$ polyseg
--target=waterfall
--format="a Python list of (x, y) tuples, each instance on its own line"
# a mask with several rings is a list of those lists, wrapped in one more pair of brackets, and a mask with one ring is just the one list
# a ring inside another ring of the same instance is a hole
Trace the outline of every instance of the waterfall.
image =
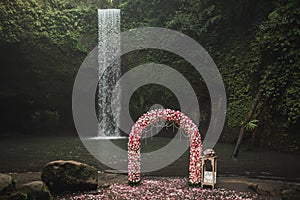
[[(97, 111), (99, 122), (98, 136), (120, 136), (119, 130), (117, 124), (119, 120), (120, 106), (120, 88), (116, 84), (120, 76), (121, 70), (120, 47), (120, 9), (98, 9), (98, 30), (99, 34), (98, 41), (98, 52), (99, 74), (100, 78), (98, 86), (98, 106)], [(117, 95), (112, 97), (112, 92), (116, 86)], [(116, 36), (112, 40), (111, 36)]]

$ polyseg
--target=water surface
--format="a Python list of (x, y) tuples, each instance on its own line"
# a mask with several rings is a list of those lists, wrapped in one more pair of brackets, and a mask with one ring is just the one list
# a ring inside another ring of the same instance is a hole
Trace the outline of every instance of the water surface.
[[(75, 160), (87, 163), (97, 167), (99, 170), (110, 169), (98, 161), (87, 151), (78, 137), (18, 137), (16, 138), (1, 138), (0, 143), (0, 172), (17, 172), (40, 171), (47, 162), (60, 159), (67, 160)], [(257, 148), (250, 151), (246, 151), (240, 152), (238, 159), (234, 160), (230, 158), (233, 146), (228, 144), (217, 144), (215, 148), (218, 156), (218, 175), (241, 175), (256, 178), (279, 179), (300, 182), (300, 157), (296, 155), (275, 152)], [(164, 168), (155, 172), (147, 173), (148, 175), (169, 176), (188, 176), (188, 171), (189, 153), (187, 151), (175, 162)], [(150, 152), (158, 149), (170, 142), (170, 138), (155, 137), (146, 141), (142, 141), (142, 148), (143, 152)], [(111, 140), (117, 145), (125, 149), (127, 146), (127, 138), (117, 139)], [(97, 139), (95, 144), (99, 144), (106, 140)], [(162, 155), (162, 158), (168, 155)]]

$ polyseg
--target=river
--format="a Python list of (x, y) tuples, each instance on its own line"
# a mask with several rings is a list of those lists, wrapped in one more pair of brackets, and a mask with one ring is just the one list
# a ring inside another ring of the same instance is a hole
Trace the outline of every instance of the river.
[[(11, 137), (1, 138), (0, 143), (0, 172), (33, 172), (40, 171), (47, 162), (60, 159), (67, 160), (75, 160), (87, 163), (96, 167), (100, 170), (109, 169), (107, 167), (92, 156), (86, 149), (78, 137)], [(240, 175), (255, 178), (281, 180), (300, 182), (300, 156), (286, 153), (281, 153), (258, 148), (247, 151), (240, 152), (238, 159), (231, 159), (230, 157), (233, 147), (233, 145), (218, 143), (215, 147), (218, 157), (218, 175), (231, 176)], [(147, 173), (148, 175), (165, 176), (187, 176), (188, 172), (188, 158), (189, 154), (187, 150), (177, 161), (158, 171)], [(146, 149), (151, 152), (151, 148), (155, 149), (168, 143), (170, 138), (156, 137), (146, 142), (142, 140), (142, 148)], [(126, 149), (127, 139), (113, 140), (118, 146)]]

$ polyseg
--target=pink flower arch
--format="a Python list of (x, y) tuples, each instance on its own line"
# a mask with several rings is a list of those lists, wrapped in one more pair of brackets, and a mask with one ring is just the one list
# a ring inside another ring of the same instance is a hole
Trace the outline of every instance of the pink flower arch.
[(201, 180), (201, 163), (202, 145), (201, 136), (198, 129), (197, 125), (194, 124), (191, 119), (182, 113), (182, 112), (169, 109), (155, 109), (157, 110), (152, 110), (146, 113), (139, 118), (134, 125), (129, 136), (128, 147), (128, 178), (129, 184), (134, 184), (139, 183), (141, 179), (140, 148), (140, 142), (144, 129), (149, 125), (154, 122), (162, 120), (166, 120), (174, 122), (178, 124), (189, 135), (190, 147), (190, 152), (189, 175), (189, 180), (190, 184), (195, 185), (200, 184)]

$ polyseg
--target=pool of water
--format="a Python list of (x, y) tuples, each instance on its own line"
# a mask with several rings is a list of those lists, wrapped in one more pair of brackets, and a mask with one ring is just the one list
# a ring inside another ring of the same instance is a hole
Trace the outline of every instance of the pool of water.
[[(96, 167), (100, 170), (109, 169), (109, 168), (94, 158), (84, 146), (78, 137), (19, 137), (15, 138), (0, 138), (0, 172), (17, 172), (40, 171), (47, 162), (60, 159), (67, 160), (75, 160), (87, 163)], [(296, 155), (275, 152), (257, 148), (250, 151), (243, 151), (239, 153), (239, 158), (234, 160), (230, 158), (232, 152), (233, 146), (228, 144), (217, 144), (215, 148), (218, 156), (218, 175), (241, 175), (255, 178), (276, 179), (286, 180), (300, 182), (300, 157)], [(188, 176), (188, 171), (189, 153), (187, 150), (179, 159), (162, 169), (152, 172), (147, 173), (147, 175), (168, 176)], [(169, 143), (170, 138), (155, 137), (146, 141), (142, 140), (142, 152), (150, 152), (160, 148)], [(126, 149), (127, 145), (127, 138), (115, 139), (111, 141), (121, 148)], [(94, 138), (95, 144), (99, 144), (106, 141), (100, 138)], [(110, 154), (105, 149), (101, 149), (102, 153)], [(162, 155), (156, 160), (163, 159), (166, 155)]]

